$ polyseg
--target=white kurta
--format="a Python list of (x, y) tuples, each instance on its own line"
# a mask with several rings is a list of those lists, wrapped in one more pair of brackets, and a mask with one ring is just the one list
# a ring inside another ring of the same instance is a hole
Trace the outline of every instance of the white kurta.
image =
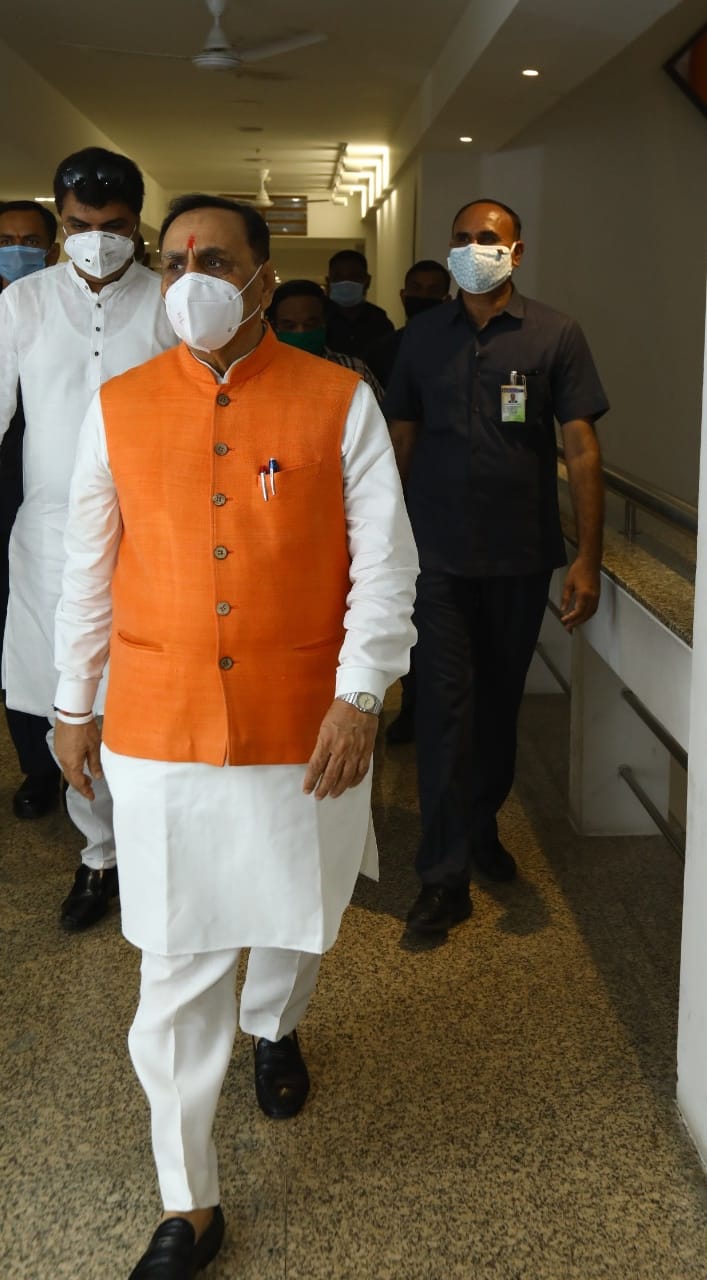
[(21, 386), (25, 421), (23, 463), (25, 496), (13, 529), (10, 546), (10, 593), (3, 659), (3, 682), (10, 708), (47, 716), (52, 704), (57, 679), (53, 659), (54, 612), (60, 594), (63, 563), (63, 536), (68, 506), (68, 496), (79, 430), (93, 395), (104, 382), (177, 343), (166, 315), (158, 276), (133, 262), (121, 279), (94, 293), (69, 262), (31, 274), (7, 288), (0, 297), (0, 440), (8, 427), (16, 407), (18, 381)]
[[(337, 799), (319, 801), (302, 793), (304, 766), (217, 767), (204, 764), (143, 761), (103, 750), (106, 775), (113, 794), (123, 927), (128, 939), (145, 950), (166, 955), (248, 946), (287, 948), (318, 953), (332, 946), (359, 870), (376, 874), (377, 864), (370, 815), (370, 777)], [(407, 670), (415, 632), (410, 620), (418, 562), (387, 429), (369, 388), (360, 383), (352, 399), (342, 440), (342, 467), (351, 568), (343, 644), (336, 676), (336, 693), (365, 690), (382, 698), (388, 685)], [(78, 448), (66, 538), (67, 562), (57, 620), (56, 664), (61, 674), (55, 701), (67, 711), (83, 711), (90, 707), (107, 658), (110, 629), (110, 584), (121, 534), (119, 504), (110, 469), (100, 403), (96, 397), (87, 415)]]

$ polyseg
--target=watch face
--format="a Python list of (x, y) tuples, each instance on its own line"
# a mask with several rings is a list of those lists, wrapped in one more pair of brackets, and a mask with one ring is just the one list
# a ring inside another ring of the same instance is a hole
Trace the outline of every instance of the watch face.
[(372, 694), (366, 693), (360, 693), (356, 700), (358, 708), (364, 711), (371, 711), (375, 708), (377, 700)]

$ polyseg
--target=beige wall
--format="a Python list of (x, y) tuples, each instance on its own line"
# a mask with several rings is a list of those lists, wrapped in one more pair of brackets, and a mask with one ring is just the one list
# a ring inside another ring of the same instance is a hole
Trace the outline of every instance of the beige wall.
[(376, 271), (371, 298), (384, 308), (396, 326), (404, 324), (404, 313), (398, 296), (406, 272), (415, 259), (415, 228), (418, 197), (418, 163), (412, 163), (404, 172), (391, 195), (376, 213), (376, 240), (377, 244)]
[[(0, 41), (0, 76), (1, 98), (5, 106), (5, 126), (0, 135), (0, 199), (19, 199), (50, 195), (53, 175), (59, 162), (68, 154), (87, 146), (101, 146), (121, 153), (122, 147), (102, 132), (24, 61)], [(166, 193), (144, 170), (146, 193), (143, 220), (149, 227), (159, 226), (166, 208)], [(38, 159), (46, 175), (41, 190), (35, 185)], [(17, 128), (13, 129), (13, 114), (20, 111)], [(132, 157), (140, 167), (140, 155)]]
[(662, 72), (662, 62), (704, 22), (704, 0), (687, 0), (583, 86), (513, 140), (513, 147), (488, 156), (430, 155), (422, 158), (417, 223), (417, 256), (445, 256), (451, 217), (464, 200), (491, 194), (517, 208), (523, 219), (528, 256), (518, 275), (518, 288), (576, 316), (586, 330), (613, 407), (600, 432), (607, 460), (687, 500), (696, 502), (703, 353), (704, 283), (707, 248), (707, 121)]

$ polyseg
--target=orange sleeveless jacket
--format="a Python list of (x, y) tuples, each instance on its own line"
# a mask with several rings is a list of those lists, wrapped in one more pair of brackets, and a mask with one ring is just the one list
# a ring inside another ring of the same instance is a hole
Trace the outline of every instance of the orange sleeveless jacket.
[[(313, 749), (321, 719), (332, 699), (350, 582), (341, 461), (342, 433), (358, 376), (327, 361), (292, 350), (267, 331), (256, 351), (231, 371), (227, 384), (217, 384), (211, 371), (180, 346), (107, 383), (100, 391), (109, 459), (119, 498), (123, 529), (113, 584), (113, 621), (104, 739), (113, 751), (142, 758), (238, 765), (305, 763)], [(265, 478), (266, 502), (259, 470), (277, 461), (273, 495), (269, 473)]]

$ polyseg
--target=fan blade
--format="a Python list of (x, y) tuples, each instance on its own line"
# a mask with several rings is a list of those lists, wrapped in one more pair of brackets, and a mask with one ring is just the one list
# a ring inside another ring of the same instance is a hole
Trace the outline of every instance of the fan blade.
[(269, 42), (244, 50), (238, 50), (238, 55), (243, 63), (249, 63), (265, 59), (303, 47), (325, 41), (329, 38), (325, 33), (317, 32), (303, 32), (282, 39)]
[(189, 55), (178, 55), (162, 52), (139, 50), (132, 50), (88, 45), (71, 42), (57, 42), (59, 46), (78, 49), (92, 53), (96, 52), (114, 54), (121, 56), (131, 56), (161, 58), (183, 61), (190, 61)]

